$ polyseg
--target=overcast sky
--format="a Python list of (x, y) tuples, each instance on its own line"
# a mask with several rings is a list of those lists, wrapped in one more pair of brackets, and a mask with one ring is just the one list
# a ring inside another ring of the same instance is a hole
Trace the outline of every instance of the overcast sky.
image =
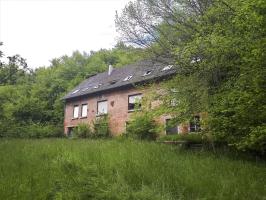
[(129, 0), (0, 0), (0, 39), (4, 44), (1, 48), (5, 55), (11, 55), (18, 54), (27, 59), (28, 65), (32, 68), (43, 66), (48, 66), (49, 62), (52, 58), (59, 57), (66, 54), (70, 55), (76, 50), (89, 52), (91, 50), (98, 50), (101, 48), (112, 48), (116, 43), (116, 39), (118, 35), (115, 30), (115, 26), (114, 22), (116, 9), (119, 13)]

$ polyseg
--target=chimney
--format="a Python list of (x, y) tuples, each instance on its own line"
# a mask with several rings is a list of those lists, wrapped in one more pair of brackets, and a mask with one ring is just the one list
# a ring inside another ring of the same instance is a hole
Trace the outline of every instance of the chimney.
[(109, 65), (108, 75), (110, 76), (113, 70), (113, 66), (111, 65)]

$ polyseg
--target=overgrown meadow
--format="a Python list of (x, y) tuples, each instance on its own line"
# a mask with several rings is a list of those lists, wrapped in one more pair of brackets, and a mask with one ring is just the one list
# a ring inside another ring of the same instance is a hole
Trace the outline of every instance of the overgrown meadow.
[(229, 157), (219, 153), (213, 153), (202, 151), (185, 151), (176, 147), (152, 142), (146, 142), (123, 140), (86, 140), (54, 139), (32, 140), (9, 140), (1, 139), (0, 144), (0, 199), (93, 199), (150, 199), (154, 200), (161, 199), (165, 200), (182, 199), (266, 199), (266, 170), (265, 163), (237, 159), (237, 157)]

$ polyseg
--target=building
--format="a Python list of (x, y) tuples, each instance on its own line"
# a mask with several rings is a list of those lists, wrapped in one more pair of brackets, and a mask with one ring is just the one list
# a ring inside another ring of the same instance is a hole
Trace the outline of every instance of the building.
[[(70, 134), (73, 128), (80, 123), (85, 123), (92, 124), (95, 119), (101, 115), (108, 114), (110, 131), (112, 135), (117, 135), (125, 132), (126, 126), (131, 114), (136, 108), (136, 102), (140, 102), (140, 100), (146, 93), (149, 88), (147, 87), (137, 87), (146, 83), (153, 82), (158, 83), (172, 76), (176, 73), (176, 69), (171, 65), (163, 64), (158, 62), (154, 62), (150, 60), (142, 61), (129, 65), (122, 68), (114, 68), (110, 65), (108, 71), (92, 76), (85, 80), (76, 87), (63, 98), (65, 101), (65, 111), (64, 128), (65, 134)], [(165, 115), (158, 120), (162, 123), (168, 123), (169, 119), (169, 116)], [(177, 126), (166, 130), (167, 133), (179, 132)]]

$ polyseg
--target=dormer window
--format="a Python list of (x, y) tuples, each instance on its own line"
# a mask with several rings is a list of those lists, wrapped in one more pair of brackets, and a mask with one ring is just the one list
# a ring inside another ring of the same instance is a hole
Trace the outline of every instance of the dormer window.
[(123, 81), (128, 81), (134, 76), (130, 75), (126, 77)]
[(72, 94), (74, 94), (78, 92), (80, 90), (78, 89), (72, 92)]
[(89, 87), (85, 87), (87, 88), (83, 88), (82, 91), (85, 91), (89, 89)]
[(160, 71), (165, 71), (170, 70), (173, 66), (174, 65), (169, 65), (165, 67)]
[(111, 86), (112, 85), (116, 83), (117, 81), (118, 80), (113, 80), (111, 81), (110, 82)]
[(93, 87), (95, 89), (99, 88), (102, 84), (99, 84)]
[(151, 74), (152, 72), (152, 70), (149, 70), (145, 72), (142, 76), (147, 76)]

